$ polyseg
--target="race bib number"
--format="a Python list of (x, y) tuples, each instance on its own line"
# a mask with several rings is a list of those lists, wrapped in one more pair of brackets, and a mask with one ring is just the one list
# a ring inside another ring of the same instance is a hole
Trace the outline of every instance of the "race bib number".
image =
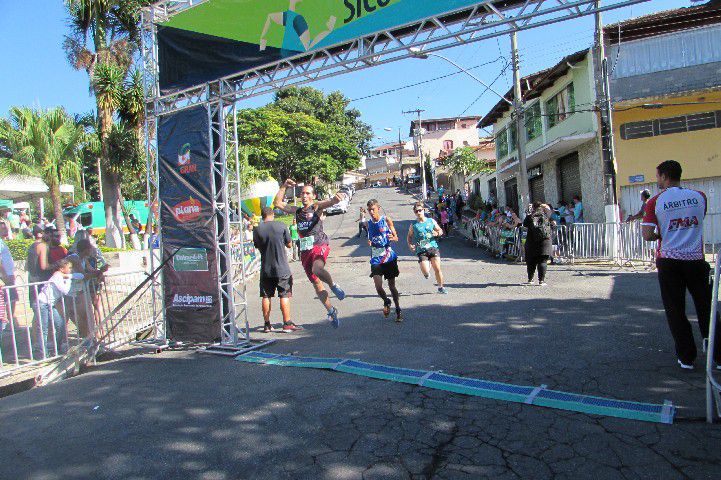
[(312, 250), (312, 249), (314, 245), (314, 236), (309, 236), (300, 239), (300, 249), (301, 251), (305, 251)]
[(372, 249), (371, 256), (375, 258), (384, 256), (386, 253), (386, 247), (372, 247)]
[(418, 248), (422, 250), (426, 250), (429, 248), (430, 244), (430, 240), (422, 239), (418, 244)]

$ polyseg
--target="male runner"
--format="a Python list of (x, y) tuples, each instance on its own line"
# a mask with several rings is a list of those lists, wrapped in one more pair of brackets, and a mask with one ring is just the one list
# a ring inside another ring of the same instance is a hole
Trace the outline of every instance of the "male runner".
[(285, 28), (282, 47), (283, 55), (289, 56), (312, 49), (316, 45), (334, 30), (337, 19), (335, 16), (331, 16), (326, 24), (327, 30), (320, 33), (313, 39), (311, 40), (308, 23), (304, 17), (296, 12), (296, 6), (303, 0), (290, 0), (288, 10), (281, 12), (272, 13), (268, 15), (261, 36), (259, 44), (261, 52), (267, 48), (267, 40), (266, 38), (272, 22)]
[(399, 295), (394, 281), (399, 275), (399, 270), (397, 262), (397, 255), (390, 246), (390, 242), (398, 242), (398, 237), (393, 222), (390, 217), (381, 215), (379, 202), (373, 198), (367, 202), (368, 211), (371, 217), (368, 221), (368, 242), (371, 249), (371, 273), (377, 293), (384, 303), (383, 310), (384, 317), (388, 317), (390, 313), (391, 301), (388, 297), (383, 287), (383, 278), (387, 279), (396, 309), (396, 322), (402, 322), (402, 314), (399, 302)]
[(409, 229), (407, 237), (407, 241), (411, 250), (417, 254), (421, 271), (425, 278), (429, 278), (429, 263), (433, 268), (438, 286), (438, 293), (443, 294), (448, 294), (447, 290), (444, 286), (444, 281), (441, 269), (439, 247), (435, 238), (443, 236), (443, 231), (435, 220), (425, 216), (425, 209), (422, 202), (416, 202), (413, 208), (416, 215), (416, 220)]
[(295, 215), (300, 239), (301, 261), (306, 274), (313, 285), (320, 301), (325, 307), (328, 313), (328, 317), (334, 328), (339, 328), (338, 310), (332, 306), (327, 292), (323, 286), (323, 282), (328, 285), (339, 300), (344, 300), (345, 292), (333, 281), (331, 275), (325, 268), (330, 249), (328, 236), (324, 233), (322, 217), (324, 210), (340, 202), (346, 198), (346, 193), (339, 192), (332, 198), (318, 202), (313, 185), (305, 185), (301, 192), (301, 199), (302, 207), (296, 207), (285, 202), (285, 192), (288, 187), (294, 187), (297, 183), (288, 178), (281, 187), (274, 200), (275, 207), (289, 214)]

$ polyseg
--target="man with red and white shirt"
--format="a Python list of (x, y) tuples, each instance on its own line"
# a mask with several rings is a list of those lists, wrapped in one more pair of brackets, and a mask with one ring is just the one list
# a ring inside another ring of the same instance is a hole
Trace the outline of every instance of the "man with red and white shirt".
[[(710, 266), (704, 259), (703, 225), (707, 209), (707, 198), (703, 192), (687, 189), (680, 186), (682, 167), (677, 161), (669, 160), (657, 166), (657, 180), (660, 193), (648, 201), (642, 224), (644, 239), (648, 241), (658, 240), (657, 265), (662, 298), (669, 326), (674, 340), (679, 365), (685, 369), (693, 369), (693, 363), (698, 355), (691, 326), (685, 312), (687, 288), (693, 299), (704, 344), (706, 344), (709, 333), (712, 291), (709, 281)], [(721, 341), (716, 341), (715, 356), (716, 365), (721, 365)]]

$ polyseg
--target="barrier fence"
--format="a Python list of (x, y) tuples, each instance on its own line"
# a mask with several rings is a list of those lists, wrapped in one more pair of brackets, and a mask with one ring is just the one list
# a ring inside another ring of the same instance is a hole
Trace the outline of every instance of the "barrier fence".
[(152, 295), (152, 281), (133, 296), (133, 301), (129, 302), (112, 315), (109, 314), (139, 285), (148, 277), (144, 270), (105, 275), (102, 280), (74, 281), (69, 294), (52, 301), (44, 290), (50, 282), (42, 282), (2, 287), (2, 300), (0, 307), (3, 328), (0, 332), (0, 377), (6, 376), (23, 368), (39, 365), (61, 357), (84, 340), (106, 337), (103, 343), (104, 348), (115, 348), (136, 339), (139, 334), (153, 328), (161, 311), (160, 298)]
[(713, 423), (715, 417), (721, 418), (721, 381), (715, 375), (715, 373), (721, 374), (721, 372), (714, 372), (714, 354), (716, 342), (716, 336), (720, 334), (717, 321), (719, 309), (719, 289), (721, 286), (721, 254), (716, 259), (715, 266), (713, 273), (713, 288), (712, 307), (710, 316), (709, 333), (709, 337), (706, 349), (706, 387), (707, 423)]
[[(559, 262), (594, 261), (611, 262), (623, 265), (629, 265), (638, 263), (652, 266), (655, 261), (656, 243), (643, 240), (641, 222), (629, 223), (578, 223), (570, 225), (560, 225), (552, 228), (553, 258)], [(477, 219), (467, 219), (455, 230), (491, 254), (521, 261), (524, 256), (524, 248), (527, 232), (524, 227), (509, 229), (487, 224)], [(705, 251), (715, 259), (721, 239), (717, 238), (715, 222), (721, 222), (719, 215), (709, 215), (705, 227)]]

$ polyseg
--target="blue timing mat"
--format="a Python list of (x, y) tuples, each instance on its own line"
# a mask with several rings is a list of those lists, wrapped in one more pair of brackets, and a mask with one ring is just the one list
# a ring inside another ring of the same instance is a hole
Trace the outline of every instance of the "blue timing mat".
[(578, 412), (659, 423), (672, 424), (675, 413), (675, 408), (670, 401), (659, 404), (642, 403), (561, 392), (547, 389), (545, 385), (538, 387), (515, 385), (450, 375), (438, 372), (408, 369), (367, 363), (362, 361), (338, 358), (303, 357), (265, 353), (254, 351), (235, 358), (241, 362), (294, 367), (332, 370), (377, 379), (412, 384), (461, 394)]

